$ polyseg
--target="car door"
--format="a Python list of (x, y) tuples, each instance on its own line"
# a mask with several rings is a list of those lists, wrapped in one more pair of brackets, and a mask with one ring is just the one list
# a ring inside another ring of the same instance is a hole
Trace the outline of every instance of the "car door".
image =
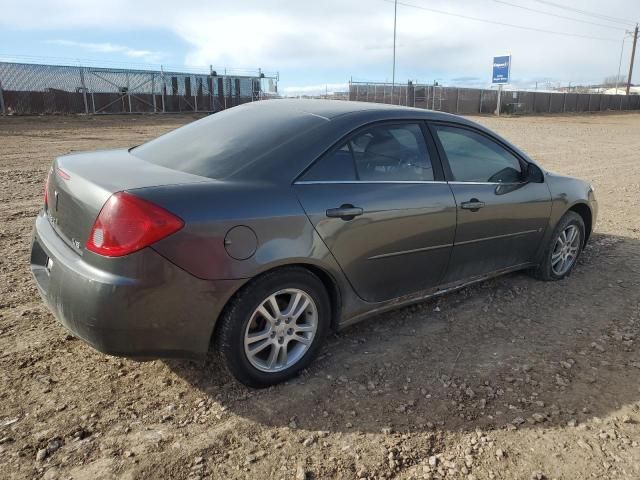
[(314, 163), (293, 185), (302, 206), (319, 234), (336, 259), (357, 294), (366, 301), (377, 302), (399, 297), (437, 285), (441, 280), (447, 265), (454, 239), (456, 219), (456, 205), (450, 189), (444, 179), (441, 165), (437, 157), (432, 139), (426, 135), (426, 127), (422, 121), (377, 124), (360, 129), (342, 141)]
[[(435, 123), (430, 124), (457, 207), (457, 227), (451, 259), (445, 278), (445, 282), (461, 280), (525, 264), (532, 261), (544, 233), (551, 211), (551, 194), (538, 167), (532, 166), (497, 139), (477, 129), (457, 124)], [(534, 178), (526, 177), (532, 168), (540, 173)]]

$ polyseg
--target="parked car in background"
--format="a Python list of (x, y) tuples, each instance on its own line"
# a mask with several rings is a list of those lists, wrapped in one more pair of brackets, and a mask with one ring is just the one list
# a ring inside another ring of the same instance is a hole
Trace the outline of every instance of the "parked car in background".
[(583, 181), (546, 172), (514, 145), (485, 128), (462, 117), (430, 111), (377, 104), (333, 101), (273, 100), (239, 106), (207, 117), (134, 148), (65, 155), (55, 160), (47, 179), (44, 207), (36, 218), (30, 266), (43, 298), (63, 325), (100, 351), (115, 355), (150, 358), (205, 355), (212, 346), (220, 352), (233, 376), (249, 386), (262, 387), (286, 380), (311, 363), (328, 333), (379, 312), (411, 303), (505, 273), (526, 268), (542, 280), (560, 280), (571, 272), (594, 227), (598, 208), (591, 185)]

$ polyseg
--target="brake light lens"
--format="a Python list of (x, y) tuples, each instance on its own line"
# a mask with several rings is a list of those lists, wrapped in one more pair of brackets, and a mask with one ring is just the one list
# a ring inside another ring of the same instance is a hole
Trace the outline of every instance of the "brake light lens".
[(48, 194), (50, 178), (51, 174), (51, 170), (49, 170), (49, 171), (46, 178), (44, 190), (44, 203), (45, 211), (48, 207)]
[(181, 219), (157, 205), (125, 192), (120, 192), (111, 196), (102, 208), (92, 228), (85, 248), (95, 253), (109, 257), (117, 257), (126, 255), (142, 249), (180, 230), (185, 225)]

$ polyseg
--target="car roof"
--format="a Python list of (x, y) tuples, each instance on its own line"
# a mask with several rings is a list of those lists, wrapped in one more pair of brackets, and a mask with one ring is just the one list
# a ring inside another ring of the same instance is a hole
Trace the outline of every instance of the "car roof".
[(135, 149), (133, 154), (145, 160), (164, 166), (215, 179), (235, 179), (247, 181), (263, 181), (270, 179), (280, 182), (289, 182), (300, 174), (308, 165), (357, 129), (379, 122), (440, 121), (470, 126), (488, 132), (486, 128), (460, 116), (411, 107), (373, 103), (322, 99), (270, 99), (240, 105), (210, 116), (157, 138)]
[(459, 119), (459, 117), (450, 114), (423, 109), (396, 105), (351, 101), (316, 99), (275, 99), (271, 100), (256, 102), (244, 105), (250, 107), (267, 108), (274, 112), (288, 111), (291, 115), (310, 114), (330, 120), (340, 116), (359, 113), (370, 113), (379, 118), (388, 115), (391, 119), (399, 114), (403, 116), (411, 115), (416, 118), (433, 119), (449, 119), (453, 117)]

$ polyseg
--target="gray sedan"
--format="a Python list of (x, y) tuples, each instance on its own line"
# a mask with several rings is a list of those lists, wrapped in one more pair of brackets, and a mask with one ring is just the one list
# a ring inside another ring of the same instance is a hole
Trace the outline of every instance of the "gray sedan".
[(417, 109), (353, 102), (273, 100), (239, 106), (192, 123), (142, 145), (129, 149), (70, 154), (55, 159), (47, 179), (43, 209), (36, 219), (30, 265), (42, 297), (63, 325), (100, 351), (115, 355), (148, 358), (202, 356), (212, 347), (219, 352), (231, 373), (244, 384), (260, 387), (286, 380), (313, 361), (327, 334), (376, 313), (444, 293), (496, 275), (526, 268), (541, 280), (557, 280), (569, 275), (595, 224), (597, 209), (593, 188), (583, 181), (546, 172), (516, 146), (476, 123), (457, 116)]

